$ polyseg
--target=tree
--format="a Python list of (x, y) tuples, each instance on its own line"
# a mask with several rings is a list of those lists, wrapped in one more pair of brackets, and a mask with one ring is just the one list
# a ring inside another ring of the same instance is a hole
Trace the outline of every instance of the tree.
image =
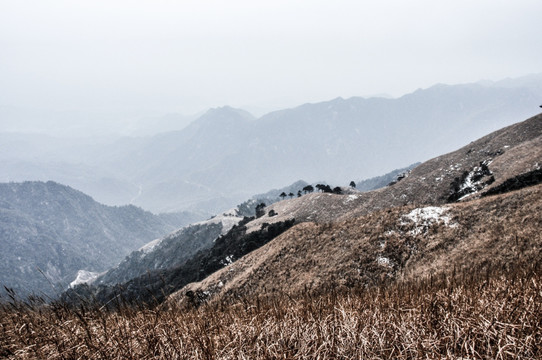
[(326, 193), (331, 193), (332, 191), (331, 187), (329, 185), (317, 184), (316, 187), (319, 190)]
[(350, 182), (350, 187), (355, 188), (356, 188), (356, 183), (353, 181)]
[(256, 217), (258, 218), (264, 215), (265, 213), (264, 209), (266, 205), (266, 204), (262, 202), (263, 203), (261, 203), (257, 205), (255, 211), (256, 209)]
[(279, 196), (283, 199), (288, 195), (284, 192), (282, 192)]
[(314, 191), (314, 187), (312, 185), (309, 185), (305, 186), (302, 190), (306, 193), (304, 194), (311, 193)]
[(301, 197), (302, 195), (302, 193), (300, 189), (297, 193), (297, 197)]
[(342, 189), (340, 187), (336, 187), (333, 189), (333, 193), (338, 194), (342, 194)]
[(291, 198), (293, 198), (294, 194), (291, 192), (287, 195)]

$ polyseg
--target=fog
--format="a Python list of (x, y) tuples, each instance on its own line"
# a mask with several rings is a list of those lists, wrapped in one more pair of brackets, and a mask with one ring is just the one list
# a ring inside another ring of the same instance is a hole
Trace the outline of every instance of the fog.
[(541, 24), (542, 2), (534, 0), (498, 1), (493, 0), (441, 2), (429, 1), (274, 1), (128, 1), (112, 0), (80, 1), (56, 0), (16, 1), (0, 0), (0, 131), (54, 131), (67, 128), (67, 121), (75, 133), (107, 127), (111, 132), (126, 133), (134, 123), (171, 114), (195, 115), (211, 107), (228, 105), (245, 109), (258, 116), (272, 110), (341, 97), (383, 94), (396, 97), (438, 83), (464, 83), (485, 79), (496, 80), (540, 72), (542, 61)]
[[(540, 17), (541, 1), (397, 1), (240, 1), (101, 0), (89, 1), (48, 0), (0, 1), (0, 182), (56, 181), (87, 193), (98, 201), (110, 205), (134, 204), (157, 213), (185, 210), (217, 213), (246, 200), (249, 196), (298, 181), (329, 181), (339, 185), (377, 175), (450, 151), (497, 129), (536, 114), (542, 95), (542, 52)], [(433, 86), (437, 84), (471, 84), (462, 86)]]

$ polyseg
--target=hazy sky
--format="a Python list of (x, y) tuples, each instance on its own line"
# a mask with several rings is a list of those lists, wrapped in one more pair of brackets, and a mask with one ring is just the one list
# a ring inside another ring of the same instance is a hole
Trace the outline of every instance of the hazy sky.
[(433, 0), (327, 1), (289, 1), (133, 0), (0, 0), (0, 106), (150, 114), (177, 112), (188, 114), (226, 104), (253, 110), (285, 107), (335, 98), (387, 93), (396, 96), (440, 82), (453, 84), (488, 79), (494, 80), (542, 72), (542, 0), (471, 0), (437, 1)]

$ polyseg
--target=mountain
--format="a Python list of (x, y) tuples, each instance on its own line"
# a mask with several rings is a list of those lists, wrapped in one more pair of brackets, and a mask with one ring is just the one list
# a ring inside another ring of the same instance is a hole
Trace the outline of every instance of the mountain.
[(170, 232), (180, 225), (182, 218), (162, 218), (133, 206), (111, 207), (97, 203), (90, 197), (69, 187), (52, 182), (26, 182), (22, 183), (0, 183), (0, 284), (13, 289), (18, 295), (23, 296), (33, 293), (51, 296), (60, 292), (77, 277), (79, 269), (89, 272), (102, 272), (119, 262), (127, 253), (151, 240)]
[[(260, 194), (242, 203), (235, 208), (212, 217), (208, 220), (196, 222), (182, 228), (164, 237), (151, 241), (129, 255), (116, 266), (101, 274), (96, 275), (85, 273), (75, 281), (70, 284), (74, 287), (81, 284), (91, 285), (100, 289), (96, 297), (105, 297), (119, 284), (130, 284), (134, 279), (147, 278), (153, 273), (184, 266), (196, 270), (192, 275), (201, 276), (201, 271), (197, 269), (200, 264), (205, 262), (225, 264), (234, 258), (224, 256), (223, 246), (226, 242), (230, 248), (236, 248), (235, 252), (239, 258), (248, 251), (235, 241), (239, 240), (244, 241), (243, 235), (246, 228), (242, 225), (252, 219), (259, 204), (272, 204), (280, 200), (279, 194), (283, 192), (297, 192), (308, 184), (303, 181), (298, 181), (286, 187), (272, 190), (264, 194)], [(237, 239), (227, 243), (224, 239), (229, 237)], [(274, 227), (273, 234), (281, 228), (280, 224)], [(263, 236), (262, 238), (269, 240), (269, 237)], [(181, 280), (185, 284), (186, 278)], [(269, 234), (268, 228), (265, 234)]]
[(321, 292), (331, 288), (363, 287), (377, 285), (390, 281), (415, 279), (456, 269), (458, 272), (480, 270), (492, 266), (511, 266), (516, 261), (539, 262), (542, 246), (542, 237), (539, 230), (542, 223), (542, 214), (539, 210), (542, 204), (542, 114), (530, 119), (490, 134), (456, 151), (430, 160), (414, 168), (410, 174), (391, 186), (370, 192), (351, 195), (311, 194), (271, 205), (266, 210), (274, 210), (278, 215), (270, 219), (256, 219), (246, 225), (249, 231), (259, 228), (264, 223), (282, 222), (294, 219), (298, 225), (258, 249), (201, 281), (190, 284), (172, 295), (170, 301), (193, 301), (195, 295), (200, 300), (260, 296), (278, 291), (291, 294), (309, 291)]
[(35, 135), (23, 134), (12, 142), (12, 133), (2, 135), (4, 156), (0, 155), (0, 172), (6, 181), (39, 180), (57, 180), (84, 191), (105, 204), (133, 204), (157, 213), (184, 210), (194, 210), (218, 213), (234, 206), (252, 195), (302, 179), (310, 183), (323, 181), (344, 186), (353, 180), (373, 177), (413, 163), (426, 160), (465, 145), (485, 134), (536, 114), (542, 95), (542, 74), (500, 81), (457, 85), (437, 85), (408, 94), (396, 99), (382, 98), (343, 98), (273, 112), (257, 118), (242, 110), (229, 107), (211, 109), (181, 130), (141, 138), (93, 139), (78, 142), (55, 138), (37, 139)]
[(182, 264), (161, 268), (133, 278), (118, 286), (77, 287), (63, 299), (91, 296), (106, 303), (120, 293), (124, 298), (148, 302), (162, 301), (170, 294), (170, 301), (199, 301), (210, 298), (222, 299), (267, 294), (277, 291), (292, 293), (308, 290), (317, 292), (333, 286), (342, 287), (363, 287), (413, 276), (445, 271), (454, 265), (465, 268), (483, 266), (489, 262), (505, 264), (518, 249), (522, 249), (522, 259), (531, 260), (539, 257), (542, 241), (539, 231), (542, 219), (538, 210), (542, 203), (542, 169), (542, 114), (525, 121), (496, 131), (456, 151), (428, 160), (401, 176), (389, 186), (368, 192), (350, 189), (345, 194), (311, 193), (270, 204), (257, 218), (245, 218), (224, 235), (217, 238), (210, 247), (201, 250)]
[(151, 271), (176, 267), (182, 265), (200, 251), (211, 247), (215, 239), (225, 234), (242, 220), (236, 209), (216, 216), (208, 220), (202, 221), (189, 225), (161, 238), (148, 243), (132, 253), (116, 266), (97, 278), (84, 282), (99, 285), (113, 285), (126, 282), (134, 278), (142, 276)]
[[(231, 108), (214, 109), (193, 123), (192, 127), (202, 130), (187, 129), (155, 138), (139, 151), (147, 158), (131, 158), (137, 163), (150, 163), (149, 167), (138, 167), (137, 179), (144, 187), (143, 195), (133, 203), (155, 210), (158, 203), (145, 197), (145, 188), (149, 197), (171, 204), (167, 209), (173, 209), (181, 200), (181, 193), (190, 192), (190, 201), (184, 200), (187, 206), (196, 206), (205, 199), (218, 198), (229, 198), (237, 203), (251, 194), (303, 179), (311, 183), (324, 179), (331, 183), (346, 185), (353, 179), (367, 178), (448, 152), (483, 135), (526, 117), (536, 114), (542, 93), (539, 86), (531, 85), (525, 87), (501, 86), (497, 83), (489, 85), (472, 84), (451, 86), (438, 85), (406, 95), (398, 99), (362, 98), (338, 99), (270, 113), (258, 119), (247, 119)], [(178, 197), (166, 199), (167, 188), (179, 188)], [(537, 76), (535, 84), (542, 83), (542, 76)], [(159, 188), (153, 187), (152, 183), (160, 183)], [(148, 157), (161, 160), (152, 162)]]
[(168, 301), (172, 304), (180, 302), (191, 303), (211, 300), (228, 302), (241, 298), (247, 299), (270, 296), (276, 293), (298, 295), (308, 292), (322, 294), (332, 290), (339, 292), (354, 288), (368, 288), (396, 281), (405, 281), (428, 278), (433, 274), (452, 273), (484, 273), (492, 267), (501, 268), (513, 267), (518, 263), (534, 264), (540, 261), (542, 238), (539, 231), (542, 220), (539, 209), (542, 205), (542, 184), (514, 192), (445, 206), (401, 206), (330, 224), (307, 222), (301, 223), (265, 245), (228, 266), (219, 270), (200, 282), (193, 282), (171, 295)]
[[(413, 279), (455, 268), (459, 271), (495, 264), (509, 265), (519, 251), (526, 262), (539, 260), (542, 238), (539, 231), (542, 220), (539, 209), (542, 203), (542, 183), (542, 114), (526, 121), (493, 133), (455, 152), (435, 158), (418, 166), (406, 177), (394, 185), (376, 191), (354, 195), (311, 194), (274, 204), (265, 209), (279, 213), (271, 221), (279, 222), (295, 218), (299, 224), (272, 241), (227, 267), (223, 268), (202, 281), (191, 284), (174, 294), (170, 301), (193, 301), (194, 295), (201, 301), (210, 297), (218, 299), (259, 296), (277, 291), (293, 294), (309, 290), (319, 292), (325, 289), (369, 286), (396, 279)], [(270, 219), (257, 219), (247, 224), (248, 229), (256, 229)], [(494, 193), (503, 193), (497, 196), (489, 196)]]

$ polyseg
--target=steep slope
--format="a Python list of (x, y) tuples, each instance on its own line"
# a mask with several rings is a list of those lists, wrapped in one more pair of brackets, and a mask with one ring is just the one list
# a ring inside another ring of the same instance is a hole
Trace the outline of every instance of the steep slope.
[[(248, 232), (258, 230), (265, 223), (295, 219), (301, 223), (264, 246), (199, 283), (191, 284), (172, 298), (179, 300), (187, 293), (196, 294), (200, 297), (261, 294), (276, 290), (298, 292), (307, 289), (317, 291), (329, 286), (366, 286), (386, 280), (427, 274), (444, 271), (454, 266), (467, 268), (485, 265), (489, 262), (506, 263), (520, 252), (525, 259), (536, 259), (541, 255), (542, 237), (539, 230), (542, 223), (542, 185), (533, 185), (542, 180), (538, 174), (542, 160), (542, 114), (500, 130), (484, 137), (455, 152), (430, 160), (413, 169), (409, 175), (394, 185), (372, 192), (346, 195), (312, 194), (274, 204), (265, 209), (273, 209), (279, 215), (256, 219), (247, 224)], [(533, 181), (523, 183), (531, 187), (480, 199), (480, 195), (521, 176), (529, 173)]]
[[(408, 265), (408, 261), (420, 252), (419, 259), (436, 258), (435, 263), (445, 263), (446, 252), (436, 255), (430, 252), (449, 248), (460, 255), (466, 251), (457, 249), (471, 245), (478, 261), (482, 261), (481, 250), (491, 246), (498, 250), (495, 259), (510, 257), (510, 253), (495, 245), (497, 228), (508, 239), (514, 234), (533, 239), (533, 245), (524, 256), (535, 256), (538, 248), (539, 202), (540, 188), (522, 189), (518, 192), (479, 199), (486, 192), (527, 174), (536, 181), (519, 181), (528, 186), (536, 185), (539, 168), (542, 158), (542, 114), (486, 136), (457, 151), (428, 161), (418, 166), (396, 183), (384, 188), (365, 193), (350, 189), (346, 195), (314, 193), (270, 204), (259, 218), (245, 219), (224, 236), (217, 239), (211, 247), (202, 250), (179, 266), (154, 270), (129, 280), (118, 287), (74, 288), (79, 295), (88, 295), (107, 302), (119, 294), (128, 299), (136, 299), (148, 302), (160, 301), (168, 294), (178, 290), (191, 281), (204, 281), (189, 286), (178, 294), (189, 293), (193, 300), (207, 294), (241, 294), (247, 291), (268, 291), (282, 287), (288, 291), (299, 291), (302, 283), (316, 291), (339, 278), (349, 279), (343, 286), (366, 286), (387, 279), (396, 279), (399, 273), (423, 273), (423, 260)], [(298, 224), (279, 238), (275, 237), (294, 223)], [(523, 232), (513, 225), (520, 221), (526, 225)], [(522, 202), (529, 203), (523, 209), (515, 211)], [(511, 225), (504, 229), (497, 227), (498, 223)], [(496, 212), (495, 216), (484, 218), (489, 212)], [(422, 241), (435, 234), (427, 244)], [(461, 265), (458, 257), (452, 261)], [(78, 299), (70, 293), (67, 298)], [(463, 238), (467, 243), (455, 241)], [(434, 271), (445, 268), (437, 266)], [(480, 238), (483, 233), (491, 234)]]
[(61, 300), (70, 303), (75, 303), (97, 301), (103, 304), (109, 304), (116, 305), (119, 298), (129, 302), (141, 305), (142, 303), (154, 305), (161, 302), (171, 293), (191, 282), (202, 280), (211, 274), (258, 248), (275, 238), (294, 224), (294, 220), (272, 224), (247, 234), (246, 224), (252, 218), (245, 218), (225, 234), (220, 236), (213, 241), (212, 245), (199, 251), (187, 260), (171, 268), (155, 269), (150, 269), (143, 275), (137, 276), (121, 284), (112, 285), (106, 284), (85, 284), (71, 288), (61, 295)]
[[(63, 294), (63, 298), (70, 301), (81, 296), (89, 295), (107, 301), (121, 289), (130, 289), (123, 295), (127, 298), (137, 298), (152, 302), (194, 279), (200, 279), (238, 258), (268, 241), (289, 226), (293, 225), (294, 220), (262, 228), (247, 235), (245, 224), (254, 218), (257, 206), (262, 203), (272, 204), (280, 200), (279, 194), (283, 192), (296, 192), (308, 184), (302, 180), (283, 188), (272, 190), (264, 194), (259, 194), (228, 211), (180, 229), (162, 238), (151, 241), (125, 258), (121, 263), (98, 276), (82, 272), (80, 278), (71, 284), (73, 289)], [(174, 283), (167, 283), (166, 287), (160, 288), (164, 283), (164, 278), (175, 277)], [(158, 292), (153, 294), (149, 289), (158, 287)]]
[(104, 271), (122, 259), (125, 254), (154, 238), (171, 231), (174, 227), (158, 217), (133, 206), (110, 207), (99, 204), (90, 197), (69, 187), (52, 182), (0, 183), (0, 283), (15, 290), (21, 297), (32, 292), (49, 295), (57, 293), (66, 287), (76, 276), (79, 269), (95, 272)]
[(432, 274), (453, 271), (472, 270), (485, 271), (485, 266), (506, 266), (519, 259), (529, 262), (539, 260), (542, 253), (542, 237), (540, 230), (542, 223), (542, 184), (536, 186), (505, 194), (442, 207), (423, 207), (403, 206), (348, 220), (327, 224), (307, 223), (299, 224), (269, 243), (198, 283), (192, 283), (170, 297), (169, 301), (193, 301), (195, 294), (200, 301), (211, 298), (220, 299), (268, 295), (274, 292), (299, 293), (306, 291), (319, 292), (332, 288), (338, 291), (342, 288), (362, 287), (380, 284), (384, 282), (428, 277)]
[(243, 219), (238, 214), (238, 210), (234, 209), (209, 219), (186, 226), (162, 238), (154, 240), (146, 244), (126, 257), (122, 262), (102, 275), (88, 283), (99, 285), (112, 285), (124, 283), (130, 280), (144, 275), (150, 271), (177, 267), (189, 260), (198, 252), (211, 247), (216, 239), (221, 235), (225, 235), (231, 228), (239, 223)]

